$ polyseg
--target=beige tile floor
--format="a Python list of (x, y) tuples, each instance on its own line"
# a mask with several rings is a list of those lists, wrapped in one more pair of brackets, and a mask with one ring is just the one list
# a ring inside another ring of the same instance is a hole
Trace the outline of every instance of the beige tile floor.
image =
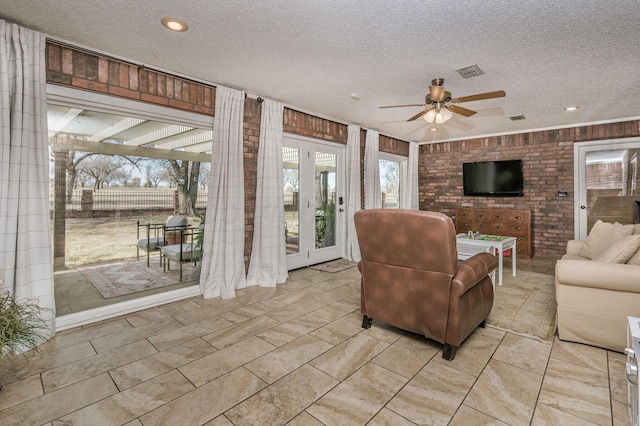
[[(283, 425), (414, 425), (621, 425), (628, 424), (624, 370), (625, 355), (583, 345), (558, 341), (542, 342), (488, 327), (474, 332), (458, 351), (454, 362), (443, 361), (439, 344), (376, 322), (370, 330), (361, 329), (358, 270), (354, 268), (333, 274), (307, 269), (292, 271), (288, 282), (273, 289), (253, 287), (239, 291), (235, 300), (193, 298), (57, 334), (38, 357), (10, 359), (0, 366), (0, 425)], [(518, 262), (518, 267), (546, 273), (553, 272), (553, 261)]]

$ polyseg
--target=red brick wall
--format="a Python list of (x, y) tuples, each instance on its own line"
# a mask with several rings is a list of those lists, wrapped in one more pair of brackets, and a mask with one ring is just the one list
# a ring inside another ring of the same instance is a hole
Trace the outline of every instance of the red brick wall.
[(304, 136), (317, 139), (346, 145), (347, 141), (347, 126), (342, 124), (318, 117), (313, 116), (287, 108), (284, 109), (283, 130), (286, 133)]
[[(462, 207), (486, 208), (493, 207), (528, 209), (532, 211), (532, 233), (534, 256), (559, 257), (565, 253), (566, 242), (574, 237), (574, 196), (573, 192), (574, 184), (573, 146), (575, 142), (640, 136), (640, 121), (626, 122), (570, 128), (424, 145), (420, 146), (419, 176), (420, 209), (441, 211), (452, 216), (454, 209)], [(462, 176), (462, 166), (464, 162), (507, 159), (522, 159), (524, 168), (525, 195), (521, 197), (472, 197), (463, 195)], [(556, 192), (561, 189), (569, 191), (570, 197), (558, 197)]]
[(47, 83), (56, 84), (150, 103), (208, 115), (214, 115), (215, 97), (215, 87), (177, 77), (135, 65), (47, 42), (46, 57)]
[(248, 270), (252, 247), (252, 243), (254, 227), (257, 175), (257, 159), (260, 133), (261, 113), (261, 104), (254, 99), (246, 98), (244, 108), (243, 130), (244, 146), (243, 150), (244, 154), (244, 168), (245, 210), (245, 267), (248, 272)]

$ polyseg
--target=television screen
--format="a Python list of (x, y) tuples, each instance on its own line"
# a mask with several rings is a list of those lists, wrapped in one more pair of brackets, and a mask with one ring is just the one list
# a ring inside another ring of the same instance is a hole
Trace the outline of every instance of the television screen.
[(505, 160), (503, 161), (489, 161), (483, 162), (463, 163), (463, 181), (464, 195), (473, 196), (523, 196), (523, 169), (522, 160)]

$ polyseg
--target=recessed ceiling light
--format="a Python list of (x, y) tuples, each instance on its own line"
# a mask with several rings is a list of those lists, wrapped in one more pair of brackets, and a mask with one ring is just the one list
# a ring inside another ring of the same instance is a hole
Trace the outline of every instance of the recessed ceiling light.
[(438, 128), (436, 127), (432, 127), (428, 129), (430, 130), (428, 131), (434, 132), (438, 130)]
[(573, 111), (579, 108), (578, 106), (570, 106), (565, 108), (564, 107), (565, 111)]
[(357, 101), (361, 99), (360, 95), (357, 94), (357, 93), (353, 93), (349, 96), (351, 96), (351, 98)]
[(169, 29), (170, 30), (177, 32), (182, 32), (187, 31), (189, 27), (188, 26), (185, 22), (175, 18), (171, 18), (167, 17), (166, 18), (162, 18), (161, 21), (162, 25)]

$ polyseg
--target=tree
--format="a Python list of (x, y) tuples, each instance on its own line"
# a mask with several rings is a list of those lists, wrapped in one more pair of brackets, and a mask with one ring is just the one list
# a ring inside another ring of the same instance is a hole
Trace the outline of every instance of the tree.
[(74, 151), (68, 151), (66, 154), (65, 164), (66, 174), (67, 179), (66, 182), (66, 202), (71, 204), (72, 198), (73, 190), (76, 186), (76, 182), (79, 170), (78, 169), (79, 164), (84, 160), (95, 154), (89, 153), (81, 153)]
[(210, 170), (210, 163), (202, 163), (200, 166), (200, 174), (199, 179), (200, 189), (204, 190), (208, 188), (208, 182)]
[(169, 160), (172, 168), (178, 192), (179, 208), (178, 215), (194, 216), (194, 208), (197, 200), (200, 170), (200, 162), (193, 162), (186, 160)]
[(291, 186), (295, 192), (299, 192), (299, 173), (298, 169), (284, 168), (283, 171), (284, 188), (287, 184)]
[(391, 193), (395, 194), (399, 193), (400, 174), (400, 170), (399, 163), (395, 161), (384, 161), (383, 164), (384, 173), (383, 174), (384, 188), (387, 193)]
[(148, 187), (158, 188), (162, 182), (171, 186), (171, 183), (175, 180), (169, 160), (163, 159), (145, 159), (146, 167), (146, 182), (145, 186)]
[(94, 190), (98, 190), (110, 185), (115, 180), (125, 180), (129, 178), (124, 176), (128, 174), (123, 167), (131, 161), (127, 157), (99, 154), (93, 154), (92, 158), (85, 158), (80, 164), (82, 173), (89, 175), (94, 179)]
[[(67, 203), (71, 203), (73, 191), (76, 187), (79, 174), (82, 176), (82, 181), (83, 187), (89, 180), (93, 181), (94, 188), (98, 189), (116, 177), (113, 176), (114, 170), (109, 173), (106, 170), (111, 168), (108, 164), (114, 164), (104, 158), (119, 158), (116, 162), (122, 166), (128, 163), (132, 166), (137, 168), (141, 158), (135, 157), (100, 154), (88, 152), (80, 152), (73, 150), (67, 152), (65, 161), (66, 177), (66, 195)], [(99, 165), (104, 170), (98, 171), (92, 170), (91, 162), (93, 157), (101, 159), (95, 162), (94, 165)], [(126, 178), (130, 179), (130, 172)], [(124, 179), (122, 175), (119, 178)]]

